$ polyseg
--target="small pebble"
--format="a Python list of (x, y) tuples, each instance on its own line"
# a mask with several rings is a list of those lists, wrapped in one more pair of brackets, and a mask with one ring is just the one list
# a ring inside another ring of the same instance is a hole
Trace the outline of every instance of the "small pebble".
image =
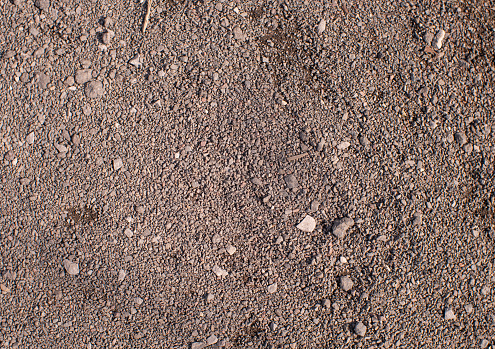
[(276, 283), (269, 285), (267, 289), (268, 293), (272, 294), (276, 292), (278, 287), (277, 283)]
[(207, 338), (207, 345), (212, 345), (218, 342), (218, 339), (216, 335), (212, 335)]
[(105, 93), (105, 91), (103, 85), (101, 81), (97, 80), (98, 81), (92, 81), (87, 83), (85, 89), (85, 95), (90, 98), (97, 98), (102, 97)]
[(358, 336), (363, 337), (365, 336), (367, 329), (365, 325), (361, 322), (359, 322), (355, 325), (354, 330), (354, 331)]
[(422, 214), (420, 212), (416, 212), (413, 216), (413, 218), (412, 222), (413, 226), (420, 226), (422, 223)]
[(113, 160), (113, 165), (114, 171), (117, 171), (122, 168), (123, 164), (123, 162), (121, 158), (118, 158)]
[(134, 302), (138, 305), (141, 305), (143, 303), (143, 299), (139, 297), (135, 297), (137, 298), (134, 298)]
[(67, 259), (66, 258), (63, 262), (63, 265), (66, 271), (69, 275), (75, 275), (79, 274), (79, 267), (78, 263), (75, 263)]
[(447, 320), (452, 320), (456, 319), (456, 315), (455, 314), (451, 308), (446, 308), (444, 312), (444, 319)]
[(467, 138), (465, 134), (466, 133), (461, 132), (458, 132), (454, 134), (454, 140), (460, 145), (458, 146), (462, 146), (467, 142)]
[(337, 149), (339, 150), (343, 150), (347, 149), (350, 145), (350, 143), (346, 141), (344, 141), (337, 145)]
[(318, 35), (320, 35), (325, 31), (326, 27), (326, 21), (325, 19), (321, 19), (318, 25), (317, 30)]
[(206, 297), (206, 301), (209, 302), (213, 301), (214, 299), (214, 294), (210, 293), (208, 293)]
[(313, 232), (316, 227), (316, 222), (314, 218), (308, 215), (295, 227), (300, 230), (304, 232)]
[(138, 54), (132, 58), (128, 63), (138, 68), (140, 68), (142, 65), (143, 63), (140, 54)]
[(125, 279), (126, 275), (126, 271), (122, 269), (120, 271), (119, 269), (118, 277), (118, 281), (121, 282)]
[(333, 225), (333, 234), (338, 238), (344, 238), (348, 229), (352, 227), (354, 224), (354, 220), (350, 218), (346, 217), (345, 218), (338, 220), (335, 221)]
[(353, 288), (354, 284), (351, 278), (347, 276), (342, 276), (340, 279), (340, 285), (343, 290), (347, 292), (351, 290)]
[(231, 255), (235, 254), (236, 250), (236, 247), (233, 246), (229, 244), (229, 245), (226, 246), (226, 250), (229, 255)]
[(32, 145), (34, 142), (35, 135), (34, 132), (29, 133), (26, 137), (26, 141), (28, 145)]
[(133, 231), (131, 229), (127, 228), (124, 230), (124, 234), (129, 238), (132, 238), (133, 236)]
[(432, 41), (433, 47), (437, 49), (437, 50), (441, 49), (446, 32), (442, 29), (440, 29), (436, 34)]
[(205, 348), (205, 344), (202, 342), (195, 342), (191, 344), (191, 349), (201, 349)]
[(105, 45), (109, 45), (115, 34), (114, 33), (112, 30), (106, 30), (102, 35), (102, 41)]
[(136, 208), (136, 212), (139, 214), (143, 214), (145, 213), (145, 209), (144, 206), (137, 206)]
[(80, 84), (84, 84), (92, 80), (92, 70), (90, 69), (81, 69), (77, 71), (74, 79), (76, 83)]
[(298, 182), (296, 178), (292, 173), (291, 175), (289, 175), (285, 176), (284, 181), (285, 179), (286, 184), (289, 189), (293, 189), (298, 188)]
[(225, 270), (216, 265), (212, 268), (213, 273), (217, 275), (219, 277), (227, 276), (228, 274), (229, 273)]
[(245, 39), (245, 36), (240, 27), (237, 26), (233, 29), (234, 39), (239, 40), (241, 41)]
[(258, 178), (252, 178), (251, 182), (255, 185), (260, 186), (264, 185), (263, 184), (263, 182)]
[(0, 284), (0, 289), (2, 293), (2, 294), (6, 294), (10, 292), (10, 288), (9, 288), (5, 285), (4, 284)]
[(48, 10), (50, 6), (50, 1), (48, 0), (36, 0), (34, 4), (35, 4), (36, 7), (43, 11), (48, 11)]

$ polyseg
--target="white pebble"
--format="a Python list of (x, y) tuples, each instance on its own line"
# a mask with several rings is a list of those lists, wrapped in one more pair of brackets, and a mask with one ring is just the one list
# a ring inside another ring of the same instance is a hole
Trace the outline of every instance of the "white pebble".
[(269, 285), (267, 289), (268, 293), (272, 294), (276, 292), (278, 287), (277, 283), (273, 283), (275, 284)]
[(316, 222), (314, 218), (308, 215), (295, 227), (300, 230), (304, 232), (311, 232), (315, 229), (316, 225)]
[(445, 35), (446, 34), (444, 30), (440, 29), (436, 34), (433, 40), (433, 46), (437, 49), (441, 49)]
[(211, 270), (219, 277), (227, 276), (228, 274), (228, 272), (216, 265)]
[(326, 27), (326, 21), (327, 20), (323, 19), (319, 22), (317, 29), (318, 35), (320, 35), (325, 31)]
[(118, 281), (121, 282), (125, 279), (126, 275), (126, 271), (122, 269), (119, 272), (118, 277)]
[(233, 255), (236, 251), (236, 248), (233, 246), (229, 244), (229, 245), (226, 246), (226, 250), (229, 255)]

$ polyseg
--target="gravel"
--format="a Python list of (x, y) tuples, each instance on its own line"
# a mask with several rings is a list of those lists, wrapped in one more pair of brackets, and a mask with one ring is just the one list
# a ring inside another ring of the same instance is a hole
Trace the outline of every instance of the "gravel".
[[(495, 233), (495, 127), (493, 114), (494, 66), (493, 5), (486, 1), (278, 1), (151, 1), (150, 21), (144, 35), (141, 28), (147, 5), (145, 1), (11, 1), (0, 2), (0, 89), (3, 101), (0, 122), (0, 292), (0, 348), (189, 348), (193, 347), (270, 348), (456, 348), (493, 346), (493, 248)], [(367, 328), (358, 334), (357, 321)], [(449, 308), (456, 317), (446, 321)], [(206, 346), (213, 334), (218, 342)]]

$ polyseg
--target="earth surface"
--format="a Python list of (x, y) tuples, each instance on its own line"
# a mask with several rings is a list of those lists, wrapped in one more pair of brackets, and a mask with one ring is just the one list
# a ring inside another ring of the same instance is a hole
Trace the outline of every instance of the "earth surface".
[(0, 348), (495, 348), (494, 244), (495, 240), (495, 2), (486, 0), (420, 0), (236, 1), (152, 0), (146, 32), (142, 33), (148, 3), (128, 0), (5, 0), (0, 2)]

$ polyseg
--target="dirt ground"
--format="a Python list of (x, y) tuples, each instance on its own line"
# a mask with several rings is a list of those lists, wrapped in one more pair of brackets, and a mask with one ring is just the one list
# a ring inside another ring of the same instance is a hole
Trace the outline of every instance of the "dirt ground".
[(131, 0), (1, 0), (0, 14), (0, 348), (495, 348), (494, 244), (495, 240), (495, 0), (351, 0), (305, 1), (153, 0), (145, 33), (142, 28), (148, 3)]

